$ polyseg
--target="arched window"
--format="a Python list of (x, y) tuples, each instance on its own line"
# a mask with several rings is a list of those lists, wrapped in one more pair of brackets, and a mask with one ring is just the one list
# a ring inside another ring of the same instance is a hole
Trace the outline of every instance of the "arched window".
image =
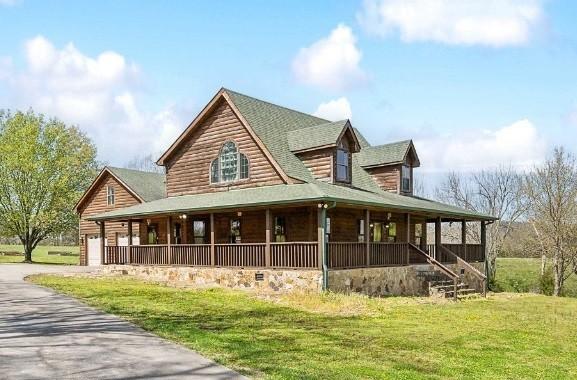
[(234, 142), (229, 141), (222, 145), (217, 158), (211, 162), (210, 173), (211, 183), (231, 182), (236, 180), (248, 178), (249, 172), (249, 163), (247, 158), (244, 154), (239, 152)]

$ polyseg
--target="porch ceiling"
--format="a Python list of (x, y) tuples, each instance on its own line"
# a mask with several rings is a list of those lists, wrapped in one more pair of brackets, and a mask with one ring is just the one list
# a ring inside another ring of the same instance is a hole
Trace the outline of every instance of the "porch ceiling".
[(300, 205), (304, 203), (321, 202), (336, 202), (337, 204), (359, 206), (406, 212), (411, 212), (454, 219), (479, 220), (496, 220), (492, 216), (480, 214), (456, 207), (420, 198), (394, 194), (383, 191), (378, 192), (370, 192), (353, 188), (328, 184), (318, 181), (310, 183), (269, 186), (166, 198), (144, 203), (129, 207), (91, 216), (86, 219), (94, 221), (128, 219), (166, 214), (258, 207), (281, 205)]

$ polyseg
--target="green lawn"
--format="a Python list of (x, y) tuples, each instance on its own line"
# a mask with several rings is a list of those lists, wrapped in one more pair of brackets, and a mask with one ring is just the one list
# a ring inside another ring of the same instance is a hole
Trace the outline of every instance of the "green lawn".
[(177, 289), (126, 278), (92, 278), (45, 276), (34, 276), (32, 281), (77, 297), (94, 306), (127, 319), (161, 336), (183, 344), (221, 363), (250, 376), (277, 379), (314, 378), (319, 379), (383, 378), (406, 379), (469, 379), (480, 378), (503, 379), (560, 379), (577, 378), (577, 299), (504, 293), (456, 303), (422, 298), (402, 298), (370, 299), (365, 297), (329, 294), (317, 295), (295, 295), (265, 300), (248, 293), (222, 289), (194, 290)]
[[(32, 252), (32, 261), (39, 263), (63, 264), (78, 265), (79, 261), (79, 246), (39, 246)], [(18, 263), (24, 260), (24, 256), (4, 256), (0, 254), (0, 263)], [(19, 245), (0, 245), (0, 252), (10, 251), (23, 252), (23, 246)], [(76, 254), (76, 256), (70, 256), (48, 255), (48, 251), (58, 251), (71, 252)]]
[[(540, 259), (532, 258), (497, 258), (497, 265), (496, 284), (499, 290), (510, 292), (540, 292), (539, 277), (540, 279), (540, 267), (541, 263)], [(577, 297), (577, 275), (572, 275), (565, 283), (564, 295), (573, 297)]]

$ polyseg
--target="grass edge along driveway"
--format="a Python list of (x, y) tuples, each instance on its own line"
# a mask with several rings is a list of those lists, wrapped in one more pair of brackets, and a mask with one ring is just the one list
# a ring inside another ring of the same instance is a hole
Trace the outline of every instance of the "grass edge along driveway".
[(274, 379), (303, 378), (400, 378), (404, 379), (479, 378), (503, 379), (518, 378), (560, 379), (577, 377), (577, 300), (570, 298), (555, 298), (538, 295), (503, 294), (457, 303), (419, 298), (401, 298), (371, 299), (366, 297), (325, 294), (295, 295), (265, 300), (248, 293), (223, 289), (183, 290), (126, 278), (61, 277), (50, 275), (32, 276), (31, 281), (79, 298), (89, 304), (129, 320), (149, 331), (193, 349), (210, 358), (249, 376)]

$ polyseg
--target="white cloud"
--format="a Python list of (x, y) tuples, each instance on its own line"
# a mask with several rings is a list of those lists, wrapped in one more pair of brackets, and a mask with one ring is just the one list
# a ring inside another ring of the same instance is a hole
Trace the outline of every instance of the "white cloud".
[(148, 153), (162, 151), (184, 126), (176, 112), (175, 107), (167, 106), (157, 112), (146, 110), (139, 106), (139, 94), (141, 74), (136, 64), (128, 62), (124, 55), (111, 51), (105, 51), (92, 58), (80, 52), (71, 42), (60, 50), (42, 35), (25, 42), (25, 67), (16, 69), (9, 59), (0, 60), (0, 85), (6, 83), (8, 96), (7, 106), (22, 109), (30, 107), (49, 116), (55, 116), (70, 124), (76, 124), (92, 138), (98, 147), (100, 158), (115, 164), (124, 164), (132, 157)]
[(542, 0), (365, 0), (362, 10), (358, 13), (357, 18), (362, 27), (369, 33), (383, 37), (398, 32), (402, 41), (411, 42), (431, 41), (453, 45), (481, 45), (497, 47), (527, 44), (535, 28), (541, 24), (543, 17)]
[(0, 0), (0, 6), (13, 6), (20, 2), (20, 0)]
[(352, 119), (352, 112), (350, 104), (346, 97), (340, 97), (340, 98), (328, 101), (319, 105), (316, 110), (313, 114), (318, 117), (333, 121), (348, 119)]
[(451, 135), (435, 136), (414, 140), (424, 171), (432, 172), (453, 170), (467, 172), (496, 167), (502, 165), (509, 165), (520, 170), (529, 168), (543, 161), (547, 148), (545, 140), (539, 134), (536, 127), (527, 119), (522, 119), (511, 124), (495, 130), (474, 130)]
[(329, 36), (318, 41), (307, 47), (300, 49), (293, 61), (292, 66), (293, 72), (297, 80), (303, 83), (331, 90), (340, 90), (357, 86), (365, 82), (366, 76), (359, 66), (362, 56), (361, 52), (356, 45), (356, 39), (350, 27), (340, 24), (331, 32)]

